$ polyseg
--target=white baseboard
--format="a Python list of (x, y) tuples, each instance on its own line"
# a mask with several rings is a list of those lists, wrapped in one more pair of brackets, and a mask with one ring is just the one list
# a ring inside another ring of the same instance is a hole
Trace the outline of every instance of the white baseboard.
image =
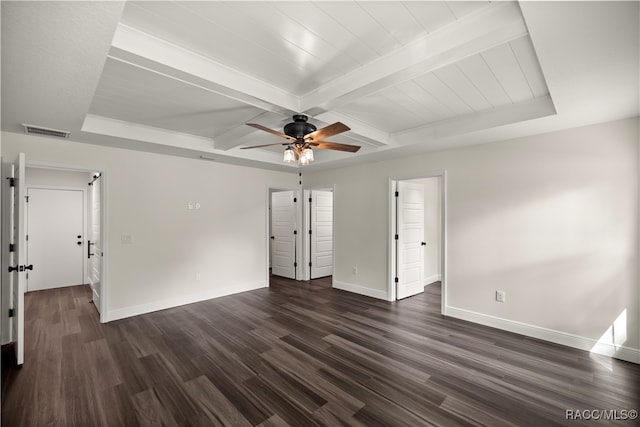
[(375, 290), (370, 288), (339, 281), (333, 280), (333, 288), (342, 290), (350, 292), (383, 300), (388, 302), (388, 296), (386, 291)]
[(434, 275), (427, 277), (424, 280), (424, 286), (430, 285), (431, 284), (435, 282), (441, 281), (441, 274), (434, 274)]
[(597, 354), (615, 358), (638, 364), (640, 364), (640, 350), (623, 346), (615, 346), (610, 344), (597, 342), (597, 340), (546, 328), (484, 314), (450, 306), (446, 306), (445, 315), (452, 317), (511, 332), (559, 344)]
[(109, 310), (105, 322), (113, 321), (129, 317), (150, 313), (156, 311), (172, 308), (184, 305), (234, 294), (258, 289), (268, 287), (268, 281), (257, 282), (212, 289), (200, 293), (190, 294), (182, 296), (123, 308), (114, 310)]

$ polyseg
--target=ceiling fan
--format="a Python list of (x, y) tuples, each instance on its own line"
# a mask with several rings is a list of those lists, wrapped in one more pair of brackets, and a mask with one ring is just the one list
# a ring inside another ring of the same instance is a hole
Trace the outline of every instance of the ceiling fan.
[(278, 143), (247, 147), (242, 147), (242, 149), (249, 149), (280, 145), (287, 146), (284, 152), (284, 162), (291, 162), (297, 161), (299, 165), (306, 165), (313, 160), (313, 152), (311, 147), (322, 149), (334, 150), (350, 152), (356, 152), (361, 148), (358, 146), (324, 141), (325, 138), (330, 137), (351, 129), (339, 121), (318, 130), (315, 125), (308, 123), (308, 116), (300, 114), (293, 116), (293, 122), (289, 123), (284, 126), (284, 133), (279, 132), (258, 124), (252, 123), (247, 123), (247, 125), (270, 133), (288, 140), (286, 143)]

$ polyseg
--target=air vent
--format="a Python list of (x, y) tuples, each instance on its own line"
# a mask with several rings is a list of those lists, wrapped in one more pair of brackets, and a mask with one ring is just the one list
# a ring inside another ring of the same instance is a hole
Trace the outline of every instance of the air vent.
[(68, 139), (70, 132), (48, 128), (40, 127), (27, 124), (21, 124), (24, 128), (26, 134), (38, 135), (42, 136), (46, 136), (64, 139)]

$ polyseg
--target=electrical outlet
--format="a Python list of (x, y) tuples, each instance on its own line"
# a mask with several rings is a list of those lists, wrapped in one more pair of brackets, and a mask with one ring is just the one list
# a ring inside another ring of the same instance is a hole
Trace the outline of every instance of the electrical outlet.
[(187, 207), (189, 210), (193, 210), (194, 208), (194, 207), (193, 203), (189, 202), (188, 204), (187, 202)]
[(505, 291), (497, 290), (496, 293), (496, 301), (501, 302), (505, 302), (506, 298), (506, 293)]
[(129, 245), (132, 244), (132, 237), (131, 235), (123, 234), (121, 236), (121, 244), (125, 244)]
[(200, 273), (196, 273), (195, 275), (195, 279), (196, 281), (200, 281), (201, 279), (201, 275)]
[(353, 270), (352, 270), (354, 275), (357, 275), (358, 273), (358, 268), (357, 266), (353, 266)]
[(201, 204), (198, 202), (196, 203), (195, 204), (195, 209), (197, 210), (201, 208)]

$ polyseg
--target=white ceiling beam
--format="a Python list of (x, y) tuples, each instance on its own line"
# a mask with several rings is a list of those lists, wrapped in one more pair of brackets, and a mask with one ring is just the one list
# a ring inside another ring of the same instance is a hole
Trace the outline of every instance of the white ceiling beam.
[(368, 64), (342, 76), (323, 86), (308, 93), (302, 97), (301, 107), (303, 111), (313, 110), (317, 112), (330, 110), (399, 83), (410, 80), (496, 46), (529, 34), (517, 2), (496, 2), (478, 12), (467, 16), (454, 23), (414, 41)]
[(119, 24), (112, 42), (111, 56), (186, 81), (190, 81), (200, 86), (204, 85), (222, 95), (271, 111), (278, 111), (295, 112), (299, 111), (300, 101), (298, 97), (265, 82), (245, 74), (213, 60), (123, 24)]
[(282, 163), (282, 154), (263, 150), (222, 150), (214, 148), (212, 139), (208, 138), (135, 123), (118, 120), (106, 117), (88, 114), (84, 120), (81, 131), (84, 132), (137, 141), (160, 146), (166, 146), (195, 151), (216, 156), (220, 158), (236, 158), (278, 164)]
[(556, 110), (550, 95), (545, 96), (516, 104), (512, 104), (476, 113), (444, 120), (396, 133), (391, 135), (392, 143), (398, 145), (413, 145), (430, 142), (451, 136), (464, 134), (495, 127), (503, 126), (556, 114)]

